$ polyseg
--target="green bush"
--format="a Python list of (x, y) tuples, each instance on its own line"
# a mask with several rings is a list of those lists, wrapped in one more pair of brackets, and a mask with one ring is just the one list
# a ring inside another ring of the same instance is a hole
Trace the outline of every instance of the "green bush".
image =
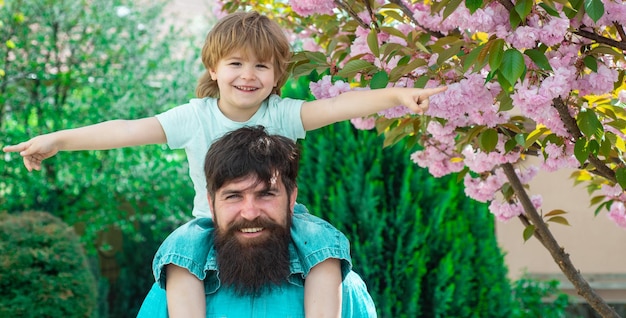
[[(0, 57), (0, 69), (3, 74), (0, 78), (0, 145), (17, 144), (40, 134), (92, 124), (111, 119), (134, 119), (151, 116), (188, 101), (193, 95), (201, 63), (196, 60), (198, 52), (177, 29), (166, 29), (161, 13), (166, 1), (98, 0), (85, 1), (63, 0), (43, 0), (39, 1), (5, 1), (0, 8)], [(0, 158), (0, 211), (15, 212), (30, 210), (48, 211), (70, 225), (84, 224), (83, 241), (89, 252), (94, 250), (93, 243), (99, 231), (113, 224), (129, 235), (136, 234), (134, 224), (137, 218), (190, 220), (194, 189), (188, 179), (184, 152), (170, 151), (165, 144), (102, 151), (62, 152), (42, 162), (42, 171), (28, 172), (23, 166), (21, 157), (17, 154), (6, 154)], [(122, 208), (123, 203), (131, 208)]]
[(298, 201), (306, 205), (312, 213), (321, 216), (347, 235), (351, 243), (352, 258), (355, 269), (365, 280), (377, 306), (380, 317), (510, 317), (512, 299), (502, 254), (496, 243), (493, 218), (486, 206), (466, 198), (463, 188), (455, 176), (436, 179), (410, 161), (404, 142), (388, 148), (382, 148), (382, 139), (374, 131), (357, 131), (347, 121), (309, 133), (302, 143), (303, 150)]
[(0, 214), (0, 317), (92, 317), (96, 307), (97, 297), (95, 278), (89, 268), (84, 251), (74, 230), (58, 218), (44, 212), (27, 212), (18, 214)]
[(526, 275), (513, 283), (514, 308), (512, 318), (538, 317), (547, 318), (560, 318), (567, 317), (567, 309), (569, 305), (569, 296), (558, 289), (559, 281), (557, 280), (543, 281), (533, 280)]

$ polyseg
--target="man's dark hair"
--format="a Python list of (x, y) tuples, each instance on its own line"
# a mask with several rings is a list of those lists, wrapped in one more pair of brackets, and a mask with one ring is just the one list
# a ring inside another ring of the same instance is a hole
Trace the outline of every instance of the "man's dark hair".
[(262, 182), (269, 186), (272, 182), (272, 178), (280, 176), (288, 194), (292, 193), (296, 187), (296, 180), (299, 168), (300, 150), (295, 142), (283, 136), (268, 134), (263, 126), (255, 126), (253, 127), (244, 127), (227, 133), (212, 144), (206, 155), (204, 167), (208, 193), (214, 199), (216, 192), (226, 183), (246, 176), (253, 175), (257, 177), (259, 182)]

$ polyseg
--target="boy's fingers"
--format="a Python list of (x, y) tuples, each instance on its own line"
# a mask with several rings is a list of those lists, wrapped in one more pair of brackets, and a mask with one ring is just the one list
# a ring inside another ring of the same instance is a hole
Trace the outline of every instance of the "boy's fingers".
[(423, 94), (427, 97), (440, 93), (446, 90), (447, 90), (447, 86), (442, 86), (434, 88), (429, 88), (423, 89)]
[(17, 145), (13, 145), (5, 146), (3, 149), (4, 152), (15, 152), (20, 151), (19, 144)]

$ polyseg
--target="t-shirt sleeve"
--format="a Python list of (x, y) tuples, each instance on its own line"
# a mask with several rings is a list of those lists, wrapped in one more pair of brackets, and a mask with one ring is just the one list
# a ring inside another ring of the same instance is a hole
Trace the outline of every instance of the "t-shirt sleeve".
[(279, 126), (281, 131), (280, 134), (293, 140), (305, 138), (306, 132), (303, 126), (301, 115), (301, 110), (304, 100), (293, 99), (289, 98), (281, 98), (275, 95), (270, 98), (270, 106), (280, 113), (279, 118), (275, 119), (279, 121)]
[(199, 119), (197, 112), (197, 104), (201, 100), (192, 100), (187, 104), (181, 105), (159, 114), (155, 116), (159, 121), (165, 133), (167, 141), (167, 145), (172, 149), (180, 149), (185, 147), (190, 141), (194, 133), (201, 129)]

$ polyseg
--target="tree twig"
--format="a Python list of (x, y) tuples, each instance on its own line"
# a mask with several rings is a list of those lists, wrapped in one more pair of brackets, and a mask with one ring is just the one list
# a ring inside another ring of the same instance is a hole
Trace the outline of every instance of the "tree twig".
[(398, 6), (401, 10), (411, 21), (413, 23), (430, 34), (432, 36), (437, 38), (441, 38), (445, 36), (445, 35), (440, 32), (431, 30), (427, 28), (422, 25), (415, 19), (413, 15), (414, 13), (400, 0), (389, 0), (389, 2), (394, 4)]
[(580, 29), (573, 32), (573, 33), (592, 40), (597, 41), (595, 42), (606, 44), (616, 48), (618, 48), (622, 50), (626, 50), (626, 41), (624, 41), (620, 42), (597, 34), (596, 33)]
[(525, 214), (535, 227), (535, 231), (539, 233), (542, 240), (539, 240), (550, 253), (555, 262), (575, 288), (580, 296), (582, 296), (603, 318), (618, 318), (620, 317), (615, 310), (604, 301), (590, 286), (573, 264), (564, 249), (560, 246), (535, 208), (514, 169), (513, 164), (507, 163), (502, 165), (503, 170), (518, 199), (524, 208)]
[[(553, 105), (557, 110), (561, 119), (565, 126), (575, 140), (582, 138), (583, 136), (574, 118), (570, 115), (566, 105), (562, 99), (557, 97), (558, 98), (553, 99)], [(589, 154), (588, 159), (589, 161), (596, 169), (595, 173), (614, 183), (617, 183), (615, 172), (610, 168), (605, 165), (604, 162), (599, 159), (594, 154)]]

